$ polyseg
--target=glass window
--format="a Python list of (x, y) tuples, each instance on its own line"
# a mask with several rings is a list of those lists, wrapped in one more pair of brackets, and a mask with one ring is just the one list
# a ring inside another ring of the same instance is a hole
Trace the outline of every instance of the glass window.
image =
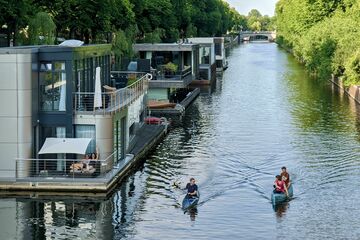
[(75, 125), (75, 134), (76, 138), (92, 138), (92, 139), (87, 149), (86, 153), (88, 154), (95, 153), (96, 151), (96, 138), (95, 125)]
[(40, 82), (39, 86), (40, 90), (40, 109), (43, 111), (66, 111), (66, 75), (65, 62), (41, 62), (40, 65)]
[(114, 152), (116, 152), (115, 162), (116, 164), (121, 155), (121, 147), (120, 149), (121, 141), (121, 135), (120, 131), (121, 131), (118, 120), (117, 119), (114, 123), (114, 130), (113, 128), (114, 136)]
[(200, 64), (210, 64), (210, 47), (201, 47), (199, 51)]
[(222, 56), (221, 45), (221, 43), (215, 43), (215, 54), (219, 56)]

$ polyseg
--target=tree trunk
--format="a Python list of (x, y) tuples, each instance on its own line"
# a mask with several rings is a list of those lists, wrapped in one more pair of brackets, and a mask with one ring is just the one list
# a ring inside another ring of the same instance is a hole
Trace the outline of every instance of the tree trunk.
[(6, 32), (7, 36), (7, 46), (10, 47), (11, 39), (11, 31), (9, 27), (7, 30), (7, 34)]
[(84, 35), (84, 42), (85, 44), (89, 44), (90, 36), (89, 31), (87, 30), (85, 30)]

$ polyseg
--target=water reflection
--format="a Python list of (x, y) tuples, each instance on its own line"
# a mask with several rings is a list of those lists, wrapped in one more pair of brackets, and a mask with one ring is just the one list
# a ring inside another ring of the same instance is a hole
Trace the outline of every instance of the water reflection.
[(197, 207), (193, 207), (195, 208), (192, 208), (186, 211), (185, 213), (189, 215), (191, 221), (195, 221), (198, 214), (198, 210)]
[(274, 212), (276, 213), (276, 217), (280, 219), (281, 218), (285, 216), (286, 215), (286, 211), (287, 211), (290, 205), (289, 202), (282, 202), (284, 203), (272, 204)]

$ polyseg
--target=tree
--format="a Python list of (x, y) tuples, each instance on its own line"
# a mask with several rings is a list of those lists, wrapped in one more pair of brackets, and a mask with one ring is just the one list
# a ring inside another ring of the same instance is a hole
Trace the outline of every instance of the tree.
[(5, 30), (7, 35), (8, 45), (9, 47), (11, 39), (14, 45), (17, 45), (17, 38), (19, 34), (19, 30), (25, 27), (28, 21), (29, 15), (32, 11), (31, 2), (30, 0), (0, 0), (0, 27), (5, 25)]
[(35, 15), (34, 19), (31, 20), (29, 24), (29, 43), (32, 45), (53, 44), (54, 44), (56, 26), (52, 19), (52, 18), (48, 13), (42, 12), (40, 12)]
[(358, 20), (360, 16), (360, 3), (355, 0), (309, 0), (305, 1), (287, 0), (280, 0), (276, 7), (277, 40), (279, 44), (290, 49), (299, 60), (304, 63), (307, 68), (312, 73), (326, 80), (333, 74), (336, 76), (343, 76), (345, 85), (356, 84), (360, 84), (360, 76), (358, 73), (358, 66), (360, 46), (360, 24)]
[(253, 18), (258, 19), (262, 17), (261, 13), (256, 9), (252, 9), (248, 14), (248, 18)]

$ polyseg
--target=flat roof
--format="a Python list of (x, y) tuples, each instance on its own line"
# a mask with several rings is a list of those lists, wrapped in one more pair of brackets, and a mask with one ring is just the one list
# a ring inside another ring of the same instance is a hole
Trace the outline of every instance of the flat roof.
[(111, 50), (111, 44), (92, 44), (88, 45), (84, 45), (76, 47), (63, 46), (55, 45), (40, 45), (24, 46), (6, 47), (0, 48), (0, 54), (25, 54), (41, 52), (67, 52), (96, 51)]
[(195, 49), (199, 46), (198, 44), (184, 43), (153, 43), (155, 44), (148, 43), (144, 43), (142, 44), (135, 44), (133, 45), (133, 49), (136, 51), (191, 51)]
[(187, 38), (189, 42), (193, 43), (208, 44), (213, 44), (214, 42), (214, 38), (212, 37), (196, 37), (194, 38)]

